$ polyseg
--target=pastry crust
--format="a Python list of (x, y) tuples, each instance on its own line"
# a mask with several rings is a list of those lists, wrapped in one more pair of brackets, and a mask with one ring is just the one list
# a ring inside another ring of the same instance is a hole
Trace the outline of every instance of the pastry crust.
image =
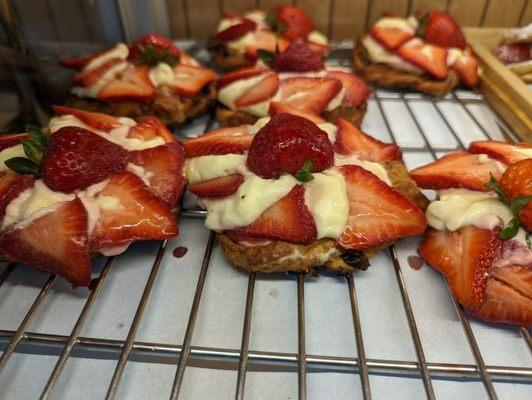
[(245, 57), (245, 53), (237, 53), (231, 50), (226, 46), (222, 43), (211, 37), (207, 45), (208, 50), (211, 54), (212, 60), (215, 65), (221, 69), (225, 71), (229, 71), (243, 67), (250, 64), (250, 60)]
[(460, 80), (455, 71), (449, 70), (448, 77), (444, 80), (436, 80), (428, 78), (426, 75), (417, 75), (393, 69), (382, 63), (372, 63), (365, 48), (359, 38), (353, 53), (353, 69), (368, 82), (375, 83), (378, 87), (397, 89), (407, 89), (416, 91), (439, 97), (444, 95), (452, 90), (459, 85)]
[(82, 109), (89, 111), (104, 113), (116, 116), (133, 118), (138, 121), (142, 120), (149, 116), (155, 116), (166, 125), (181, 124), (208, 111), (216, 98), (216, 93), (215, 84), (211, 83), (195, 96), (189, 97), (185, 97), (178, 94), (169, 86), (162, 86), (158, 87), (154, 98), (147, 102), (125, 101), (108, 103), (90, 98), (82, 98), (75, 96), (71, 96), (66, 105), (70, 107)]
[[(251, 246), (243, 245), (236, 242), (226, 234), (220, 232), (218, 239), (226, 257), (233, 266), (252, 272), (299, 272), (312, 273), (316, 268), (323, 266), (330, 270), (342, 274), (348, 273), (367, 268), (367, 260), (393, 243), (388, 243), (362, 251), (345, 250), (336, 245), (336, 241), (328, 238), (318, 240), (309, 245), (301, 245), (280, 241), (270, 241), (266, 244)], [(403, 162), (399, 160), (393, 160), (383, 163), (392, 184), (397, 191), (423, 209), (427, 207), (429, 202), (411, 178)], [(349, 264), (344, 261), (342, 255), (349, 255), (357, 261)]]

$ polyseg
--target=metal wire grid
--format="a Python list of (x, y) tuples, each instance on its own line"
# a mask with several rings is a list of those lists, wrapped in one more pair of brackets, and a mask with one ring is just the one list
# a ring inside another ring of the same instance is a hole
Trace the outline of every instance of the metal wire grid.
[[(344, 277), (352, 311), (353, 329), (357, 352), (355, 358), (312, 355), (307, 354), (305, 347), (305, 314), (304, 275), (297, 275), (298, 354), (249, 351), (249, 343), (256, 273), (249, 274), (240, 350), (190, 346), (215, 239), (215, 234), (211, 232), (206, 245), (192, 305), (182, 345), (139, 342), (134, 339), (159, 269), (160, 262), (166, 250), (167, 241), (161, 242), (125, 340), (100, 339), (80, 336), (92, 306), (99, 293), (113, 265), (114, 257), (108, 257), (87, 300), (69, 336), (28, 332), (27, 327), (56, 281), (56, 276), (50, 275), (16, 331), (0, 330), (0, 339), (8, 342), (0, 359), (0, 374), (21, 342), (33, 343), (63, 349), (41, 395), (41, 399), (48, 399), (65, 365), (75, 347), (120, 354), (112, 379), (107, 391), (106, 399), (114, 399), (125, 367), (133, 352), (148, 358), (155, 356), (177, 360), (177, 367), (171, 393), (171, 399), (178, 399), (186, 367), (196, 360), (225, 362), (229, 368), (238, 370), (235, 399), (243, 399), (247, 369), (251, 363), (275, 370), (282, 367), (298, 370), (298, 399), (306, 399), (306, 377), (307, 369), (323, 371), (348, 371), (359, 375), (363, 399), (371, 399), (369, 373), (390, 373), (398, 375), (413, 375), (421, 377), (427, 399), (435, 399), (431, 377), (438, 376), (453, 378), (466, 377), (482, 380), (489, 399), (498, 398), (491, 379), (532, 382), (532, 368), (486, 365), (464, 309), (452, 299), (476, 365), (464, 364), (430, 363), (426, 360), (416, 321), (403, 276), (401, 264), (393, 245), (387, 251), (393, 266), (416, 355), (418, 361), (402, 361), (382, 359), (367, 359), (365, 352), (355, 281), (351, 275)], [(390, 99), (403, 103), (425, 142), (423, 147), (402, 147), (408, 151), (427, 151), (436, 159), (436, 152), (412, 109), (411, 103), (419, 100), (430, 101), (456, 140), (457, 147), (438, 148), (437, 151), (448, 151), (466, 148), (463, 141), (438, 107), (437, 100), (422, 95), (391, 92), (378, 92), (371, 97), (376, 103), (393, 142), (397, 141), (383, 106), (383, 100)], [(466, 106), (471, 103), (484, 103), (482, 95), (462, 97), (453, 93), (443, 98), (460, 106), (478, 126), (486, 139), (492, 138), (477, 118)], [(182, 211), (181, 216), (187, 218), (202, 218), (206, 213), (202, 210), (190, 208)], [(517, 328), (528, 348), (532, 352), (532, 341), (527, 328)], [(11, 263), (0, 275), (0, 287), (17, 267)], [(497, 119), (497, 123), (510, 140), (517, 139), (504, 123)], [(204, 130), (208, 131), (214, 122), (211, 114)], [(348, 56), (338, 60), (340, 64), (346, 64)]]

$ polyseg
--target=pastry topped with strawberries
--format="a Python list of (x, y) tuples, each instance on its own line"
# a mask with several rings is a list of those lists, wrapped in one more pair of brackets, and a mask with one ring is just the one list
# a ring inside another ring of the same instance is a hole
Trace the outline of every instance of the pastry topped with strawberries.
[(460, 84), (471, 87), (479, 83), (478, 62), (471, 48), (467, 43), (460, 27), (449, 14), (439, 11), (433, 11), (426, 14), (420, 14), (416, 17), (402, 18), (394, 16), (384, 16), (374, 23), (368, 34), (358, 40), (354, 53), (354, 69), (367, 80), (381, 87), (413, 90), (436, 96), (442, 96)]
[(532, 229), (532, 145), (523, 143), (512, 144), (493, 141), (472, 142), (467, 151), (451, 153), (430, 164), (413, 170), (410, 174), (420, 187), (438, 190), (438, 198), (428, 206), (426, 214), (429, 227), (420, 249), (420, 253), (427, 263), (445, 275), (455, 299), (473, 315), (487, 321), (508, 323), (532, 327), (532, 246), (530, 234)]
[(44, 129), (28, 125), (26, 133), (0, 136), (0, 251), (6, 259), (19, 262), (63, 277), (75, 286), (88, 286), (91, 280), (91, 254), (114, 255), (122, 253), (133, 241), (170, 238), (179, 234), (175, 214), (184, 186), (184, 148), (155, 116), (138, 123), (128, 118), (122, 118), (65, 107), (54, 106), (56, 115)]
[(368, 257), (399, 238), (422, 233), (427, 223), (421, 208), (427, 201), (410, 178), (401, 160), (401, 152), (396, 145), (383, 143), (365, 134), (348, 121), (339, 118), (336, 124), (329, 123), (317, 116), (300, 112), (292, 114), (282, 112), (259, 120), (256, 124), (217, 129), (184, 142), (186, 158), (186, 175), (189, 191), (198, 196), (200, 205), (207, 210), (205, 226), (217, 232), (221, 246), (230, 262), (235, 266), (252, 271), (303, 271), (309, 273), (320, 266), (342, 273), (368, 268)]
[(327, 37), (316, 30), (313, 20), (300, 8), (292, 6), (279, 6), (268, 13), (259, 9), (254, 9), (242, 15), (224, 12), (222, 19), (219, 23), (216, 32), (209, 42), (208, 47), (211, 52), (214, 63), (223, 69), (228, 70), (250, 65), (254, 65), (259, 57), (260, 50), (274, 52), (276, 48), (283, 50), (291, 43), (296, 41), (305, 43), (321, 56), (325, 56), (329, 50)]
[(97, 53), (79, 58), (65, 59), (60, 61), (61, 65), (79, 71), (73, 78), (72, 98), (68, 101), (70, 106), (87, 110), (106, 113), (111, 115), (128, 117), (140, 120), (148, 116), (155, 116), (165, 124), (180, 124), (205, 112), (215, 97), (214, 82), (216, 78), (215, 72), (202, 66), (192, 57), (181, 51), (167, 38), (158, 34), (147, 34), (130, 46), (120, 43)]
[(220, 104), (217, 110), (217, 119), (223, 126), (232, 126), (244, 124), (252, 124), (258, 119), (277, 112), (298, 111), (321, 117), (334, 123), (338, 118), (347, 119), (359, 127), (367, 108), (367, 100), (372, 91), (362, 79), (353, 74), (350, 69), (326, 65), (319, 54), (313, 51), (305, 42), (293, 42), (283, 51), (260, 51), (260, 59), (254, 66), (243, 68), (220, 77), (217, 82), (218, 93), (217, 98)]

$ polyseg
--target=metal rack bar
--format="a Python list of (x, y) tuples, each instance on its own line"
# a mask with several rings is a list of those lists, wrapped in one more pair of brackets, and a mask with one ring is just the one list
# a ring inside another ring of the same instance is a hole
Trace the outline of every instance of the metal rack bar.
[(522, 337), (525, 341), (528, 347), (530, 352), (532, 353), (532, 339), (529, 332), (528, 332), (527, 328), (523, 327), (519, 327), (519, 331)]
[(7, 279), (14, 270), (16, 265), (15, 263), (9, 263), (11, 264), (7, 265), (0, 276), (0, 288)]
[(305, 338), (305, 317), (304, 294), (304, 274), (297, 274), (297, 286), (298, 308), (298, 396), (299, 400), (306, 400), (306, 376), (307, 368), (306, 361)]
[(89, 295), (72, 331), (65, 346), (61, 355), (58, 360), (50, 377), (41, 395), (41, 399), (44, 400), (48, 399), (52, 391), (54, 386), (58, 379), (77, 341), (88, 315), (95, 300), (100, 292), (109, 271), (113, 263), (114, 257), (109, 257), (106, 262), (98, 278), (97, 283)]

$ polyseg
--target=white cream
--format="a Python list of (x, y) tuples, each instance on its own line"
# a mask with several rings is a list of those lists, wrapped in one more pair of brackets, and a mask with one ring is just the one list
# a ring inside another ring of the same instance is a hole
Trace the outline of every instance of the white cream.
[(335, 166), (348, 165), (354, 165), (359, 166), (370, 172), (375, 175), (380, 179), (390, 186), (392, 185), (386, 170), (383, 165), (379, 163), (361, 160), (357, 154), (349, 155), (345, 155), (335, 154)]
[(326, 36), (320, 32), (316, 30), (314, 30), (309, 33), (307, 37), (307, 40), (314, 43), (322, 45), (326, 45), (328, 44), (328, 40)]
[(186, 160), (185, 165), (185, 172), (188, 182), (192, 184), (205, 181), (219, 177), (238, 173), (241, 169), (245, 167), (247, 156), (238, 154), (228, 154), (226, 155), (211, 155), (192, 158)]
[(335, 109), (341, 105), (344, 98), (346, 92), (344, 87), (342, 87), (342, 88), (337, 94), (327, 105), (325, 109), (327, 111), (331, 111)]
[(94, 58), (84, 67), (83, 71), (89, 71), (98, 67), (113, 59), (118, 58), (124, 60), (128, 57), (129, 53), (129, 49), (127, 45), (120, 43), (115, 46), (109, 50)]
[(150, 69), (148, 74), (149, 78), (153, 85), (157, 87), (162, 85), (171, 86), (174, 80), (174, 72), (171, 66), (167, 63), (159, 62), (158, 64)]
[(463, 53), (462, 49), (453, 47), (447, 49), (447, 56), (446, 60), (447, 66), (451, 66), (461, 57)]
[(93, 98), (97, 97), (101, 90), (117, 77), (116, 76), (128, 68), (129, 64), (124, 61), (115, 65), (106, 71), (96, 83), (92, 85), (87, 87), (75, 86), (70, 91), (77, 96), (82, 98), (86, 97)]
[(16, 157), (26, 157), (25, 154), (22, 143), (14, 146), (12, 146), (4, 149), (0, 151), (0, 173), (9, 169), (5, 164), (5, 161), (11, 158)]
[(144, 183), (148, 186), (150, 185), (150, 180), (153, 175), (153, 173), (152, 172), (148, 172), (142, 167), (138, 165), (130, 163), (128, 163), (126, 167), (126, 170), (133, 173), (142, 179)]
[(387, 65), (394, 69), (419, 75), (424, 73), (422, 70), (413, 64), (407, 61), (395, 54), (389, 51), (370, 35), (366, 35), (362, 42), (368, 53), (369, 57), (373, 63), (382, 63)]
[(246, 13), (244, 16), (249, 19), (253, 21), (258, 25), (263, 26), (265, 26), (265, 15), (264, 11), (258, 10), (254, 10)]
[(336, 137), (338, 129), (334, 124), (328, 122), (326, 123), (318, 124), (317, 126), (322, 130), (326, 132), (329, 140), (333, 146), (336, 141)]
[(485, 154), (478, 154), (478, 155), (477, 159), (479, 163), (485, 164), (492, 163), (501, 174), (503, 174), (507, 168), (507, 166), (503, 163), (492, 158)]
[(512, 150), (516, 152), (524, 155), (528, 158), (532, 158), (532, 147), (530, 148), (514, 148), (514, 150)]
[(401, 30), (409, 33), (413, 35), (415, 34), (417, 29), (418, 25), (417, 19), (413, 17), (409, 17), (408, 19), (397, 17), (383, 17), (376, 22), (374, 26), (381, 28), (392, 28)]

